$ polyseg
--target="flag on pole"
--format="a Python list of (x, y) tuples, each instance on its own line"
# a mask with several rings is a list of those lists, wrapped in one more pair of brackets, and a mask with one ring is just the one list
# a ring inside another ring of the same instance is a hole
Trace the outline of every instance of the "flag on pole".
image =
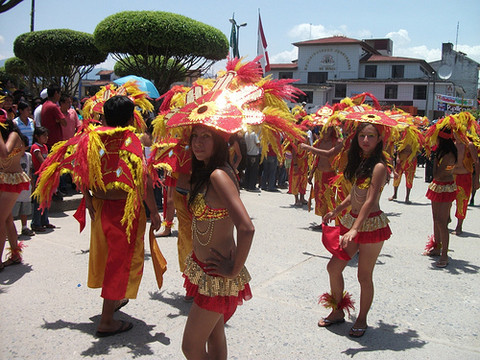
[(264, 56), (260, 59), (260, 63), (262, 67), (264, 73), (268, 71), (270, 71), (270, 65), (268, 55), (267, 46), (267, 42), (264, 33), (261, 18), (259, 12), (258, 27), (258, 31), (257, 52), (257, 57), (258, 55), (262, 55)]
[[(230, 21), (232, 22), (232, 26), (231, 30), (230, 39), (231, 57), (233, 58), (235, 57), (239, 57), (238, 40), (237, 34), (237, 30), (236, 25), (234, 21)], [(232, 19), (234, 19), (234, 15), (233, 14)]]

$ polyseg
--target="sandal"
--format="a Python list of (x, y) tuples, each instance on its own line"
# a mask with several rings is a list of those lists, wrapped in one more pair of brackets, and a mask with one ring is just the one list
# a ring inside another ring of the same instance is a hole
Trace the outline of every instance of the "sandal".
[(369, 326), (365, 326), (365, 328), (355, 328), (353, 327), (350, 329), (349, 336), (354, 338), (358, 338), (362, 337), (365, 333), (368, 327)]
[[(340, 324), (345, 322), (345, 319), (343, 318), (335, 320), (330, 320), (326, 318), (321, 318), (317, 324), (320, 327), (328, 327), (335, 324)], [(321, 323), (322, 321), (323, 323), (323, 324)]]
[(436, 267), (439, 268), (443, 268), (447, 267), (448, 263), (449, 263), (448, 259), (446, 260), (440, 259), (442, 260), (437, 261), (435, 264)]
[(2, 267), (5, 267), (13, 265), (17, 265), (22, 263), (22, 259), (23, 258), (19, 257), (15, 259), (11, 258), (7, 259), (4, 263), (3, 261)]

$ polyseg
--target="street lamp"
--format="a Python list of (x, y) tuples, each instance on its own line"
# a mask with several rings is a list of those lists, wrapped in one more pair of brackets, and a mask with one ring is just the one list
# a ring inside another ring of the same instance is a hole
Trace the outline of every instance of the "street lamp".
[(229, 20), (232, 25), (232, 31), (230, 41), (232, 45), (232, 57), (240, 57), (239, 52), (239, 31), (240, 27), (243, 27), (247, 25), (247, 23), (237, 24), (236, 20), (234, 18), (234, 13), (232, 17)]

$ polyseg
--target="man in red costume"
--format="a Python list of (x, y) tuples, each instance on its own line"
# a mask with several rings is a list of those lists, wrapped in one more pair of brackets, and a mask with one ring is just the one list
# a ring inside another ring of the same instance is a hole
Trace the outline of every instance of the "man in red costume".
[[(103, 308), (96, 335), (102, 337), (113, 335), (129, 330), (133, 327), (132, 323), (113, 319), (114, 312), (127, 303), (129, 298), (136, 298), (143, 271), (144, 253), (144, 236), (146, 225), (146, 218), (141, 199), (137, 198), (144, 193), (138, 186), (143, 186), (143, 180), (137, 179), (139, 171), (135, 168), (145, 164), (141, 143), (137, 136), (125, 127), (133, 124), (134, 103), (125, 96), (115, 96), (105, 102), (103, 109), (107, 126), (96, 129), (105, 148), (104, 152), (100, 151), (101, 171), (106, 190), (97, 189), (84, 192), (86, 206), (92, 218), (88, 284), (91, 288), (102, 288)], [(150, 216), (153, 229), (159, 229), (161, 220), (155, 204), (151, 179), (147, 176), (145, 201), (150, 211)]]

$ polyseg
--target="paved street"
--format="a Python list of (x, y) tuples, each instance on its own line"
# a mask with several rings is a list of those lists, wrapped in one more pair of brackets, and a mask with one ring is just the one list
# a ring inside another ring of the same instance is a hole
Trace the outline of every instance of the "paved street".
[[(464, 235), (450, 237), (450, 265), (445, 269), (434, 268), (434, 260), (420, 255), (433, 228), (430, 203), (425, 197), (427, 185), (424, 181), (424, 169), (419, 168), (411, 195), (412, 205), (404, 204), (404, 178), (400, 186), (398, 203), (386, 201), (393, 192), (391, 183), (385, 187), (380, 205), (390, 218), (393, 235), (385, 244), (374, 272), (375, 298), (368, 319), (370, 327), (363, 338), (353, 339), (347, 335), (356, 313), (344, 323), (325, 329), (317, 328), (317, 320), (329, 312), (317, 304), (318, 296), (329, 289), (326, 267), (329, 257), (321, 242), (321, 233), (309, 227), (320, 223), (320, 218), (305, 209), (291, 207), (294, 198), (284, 190), (280, 193), (254, 193), (242, 191), (241, 195), (257, 229), (247, 266), (253, 278), (251, 282), (253, 298), (239, 307), (226, 328), (230, 359), (480, 359), (480, 207), (470, 207), (464, 225)], [(78, 234), (78, 223), (72, 218), (73, 210), (51, 214), (50, 220), (59, 229), (27, 239), (23, 265), (9, 267), (0, 273), (0, 359), (182, 359), (181, 346), (182, 333), (189, 307), (183, 300), (183, 281), (178, 269), (176, 236), (157, 240), (168, 262), (163, 288), (157, 289), (147, 244), (144, 275), (138, 296), (119, 312), (118, 318), (134, 322), (134, 328), (129, 332), (108, 338), (98, 339), (93, 336), (101, 309), (100, 290), (86, 288), (89, 240), (87, 227), (83, 234)], [(356, 277), (357, 262), (355, 257), (345, 271), (345, 288), (359, 302), (359, 287)], [(450, 229), (454, 228), (456, 220), (453, 216)]]

